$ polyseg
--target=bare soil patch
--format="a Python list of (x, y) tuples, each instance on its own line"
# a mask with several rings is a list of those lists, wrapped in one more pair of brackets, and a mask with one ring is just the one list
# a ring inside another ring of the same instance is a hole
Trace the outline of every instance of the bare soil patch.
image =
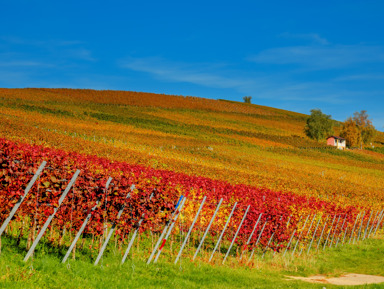
[(350, 274), (343, 275), (339, 277), (332, 277), (328, 278), (325, 276), (320, 275), (316, 276), (305, 277), (291, 276), (286, 276), (292, 279), (300, 280), (312, 283), (328, 284), (339, 285), (360, 285), (371, 284), (384, 283), (384, 277), (380, 276), (369, 275), (359, 274), (354, 274), (352, 273)]

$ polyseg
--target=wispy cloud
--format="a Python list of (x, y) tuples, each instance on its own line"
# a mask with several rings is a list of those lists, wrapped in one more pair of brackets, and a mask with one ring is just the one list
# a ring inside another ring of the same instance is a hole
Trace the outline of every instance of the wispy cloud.
[(174, 82), (182, 82), (195, 84), (209, 87), (226, 88), (237, 88), (251, 83), (249, 80), (221, 75), (213, 72), (219, 65), (222, 69), (222, 65), (212, 64), (196, 64), (180, 63), (164, 60), (166, 59), (151, 57), (153, 58), (129, 58), (119, 61), (119, 66), (136, 71), (145, 72), (150, 74), (159, 79)]
[(63, 55), (69, 58), (81, 59), (82, 60), (89, 61), (93, 62), (97, 60), (97, 59), (92, 56), (92, 52), (90, 50), (82, 48), (77, 48), (75, 49), (64, 50), (63, 52)]
[(43, 40), (29, 39), (11, 36), (1, 36), (0, 39), (3, 43), (7, 43), (11, 45), (21, 45), (28, 46), (47, 47), (73, 46), (86, 44), (84, 41), (74, 40), (50, 39), (48, 40)]
[(359, 81), (365, 81), (384, 80), (384, 74), (357, 74), (355, 75), (347, 75), (338, 77), (334, 79), (333, 80), (333, 81), (340, 82)]
[(259, 72), (252, 75), (249, 74), (245, 76), (240, 72), (232, 71), (228, 70), (226, 66), (202, 63), (204, 64), (192, 63), (194, 64), (172, 62), (161, 58), (128, 58), (119, 62), (119, 66), (135, 71), (144, 72), (149, 74), (158, 80), (177, 83), (182, 82), (189, 83), (214, 88), (233, 89), (236, 93), (240, 93), (244, 95), (252, 95), (259, 99), (272, 99), (284, 101), (299, 101), (329, 103), (338, 104), (347, 102), (351, 92), (349, 91), (341, 91), (331, 83), (325, 84), (321, 82), (298, 82), (281, 75), (263, 75)]
[(358, 91), (353, 91), (341, 88), (331, 83), (315, 82), (299, 82), (292, 80), (284, 80), (271, 77), (268, 80), (268, 86), (264, 89), (260, 90), (256, 89), (251, 89), (252, 94), (258, 98), (267, 99), (271, 99), (288, 102), (297, 103), (319, 103), (337, 105), (351, 102), (351, 96), (363, 95), (363, 93)]
[(70, 76), (73, 71), (78, 75), (85, 73), (97, 60), (93, 55), (91, 50), (87, 49), (82, 41), (70, 40), (37, 40), (23, 39), (15, 37), (0, 37), (0, 77), (0, 86), (7, 87), (15, 87), (36, 86), (57, 87), (62, 83), (66, 82), (60, 78), (68, 79), (68, 84), (72, 84), (78, 88), (81, 84), (74, 81), (80, 76)]
[(43, 62), (37, 60), (36, 55), (40, 55), (39, 59), (50, 59), (50, 62), (57, 62), (57, 60), (63, 61), (73, 59), (88, 61), (93, 62), (97, 60), (92, 54), (91, 50), (85, 48), (85, 43), (83, 41), (71, 40), (57, 40), (53, 39), (45, 40), (24, 39), (16, 37), (4, 37), (0, 37), (0, 43), (3, 47), (4, 52), (0, 54), (0, 62), (2, 57), (11, 63), (28, 63), (26, 62), (34, 63)]
[(22, 61), (2, 61), (0, 58), (0, 67), (6, 67), (10, 68), (15, 67), (53, 67), (54, 65), (41, 62), (25, 60), (26, 61), (20, 60)]
[(330, 44), (328, 40), (325, 38), (316, 33), (300, 34), (295, 34), (286, 32), (286, 33), (281, 34), (280, 37), (287, 38), (296, 39), (300, 39), (310, 41), (315, 44), (326, 45)]
[(249, 57), (248, 60), (256, 63), (260, 63), (281, 65), (294, 64), (311, 69), (327, 69), (344, 68), (356, 64), (367, 63), (384, 62), (384, 47), (380, 46), (348, 45), (333, 45), (329, 46), (297, 46), (273, 48), (262, 51), (256, 55)]

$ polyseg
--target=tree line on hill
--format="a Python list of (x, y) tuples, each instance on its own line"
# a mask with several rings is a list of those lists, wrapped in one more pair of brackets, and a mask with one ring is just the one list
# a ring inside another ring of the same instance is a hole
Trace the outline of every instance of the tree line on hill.
[[(373, 141), (376, 134), (376, 130), (366, 111), (362, 110), (361, 112), (355, 112), (353, 116), (348, 118), (342, 123), (342, 127), (339, 135), (344, 138), (348, 147), (358, 147), (363, 148), (363, 146)], [(322, 140), (334, 134), (334, 127), (336, 123), (331, 117), (331, 115), (326, 115), (319, 109), (312, 109), (311, 114), (307, 121), (305, 128), (305, 134), (309, 137), (318, 141)]]
[[(349, 147), (358, 147), (363, 148), (363, 146), (373, 141), (377, 132), (370, 119), (367, 111), (363, 110), (360, 112), (355, 112), (353, 116), (348, 118), (342, 124), (342, 128), (339, 135), (346, 140), (346, 145)], [(319, 109), (312, 109), (311, 114), (307, 121), (304, 131), (307, 136), (318, 141), (323, 140), (334, 134), (334, 127), (337, 122), (332, 119), (330, 115), (325, 114)], [(243, 99), (244, 103), (250, 104), (252, 97), (250, 96), (244, 96)]]

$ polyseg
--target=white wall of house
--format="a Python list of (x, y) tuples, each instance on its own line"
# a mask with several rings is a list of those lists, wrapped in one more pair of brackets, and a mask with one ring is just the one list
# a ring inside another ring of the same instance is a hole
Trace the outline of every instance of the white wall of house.
[(346, 147), (346, 140), (335, 139), (335, 146), (339, 149), (345, 149)]

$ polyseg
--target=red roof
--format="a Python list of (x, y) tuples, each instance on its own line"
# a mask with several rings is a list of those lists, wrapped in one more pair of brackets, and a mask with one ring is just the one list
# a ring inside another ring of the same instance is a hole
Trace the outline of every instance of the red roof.
[(337, 136), (331, 136), (327, 138), (327, 141), (330, 137), (331, 138), (342, 140), (346, 140), (344, 138)]

